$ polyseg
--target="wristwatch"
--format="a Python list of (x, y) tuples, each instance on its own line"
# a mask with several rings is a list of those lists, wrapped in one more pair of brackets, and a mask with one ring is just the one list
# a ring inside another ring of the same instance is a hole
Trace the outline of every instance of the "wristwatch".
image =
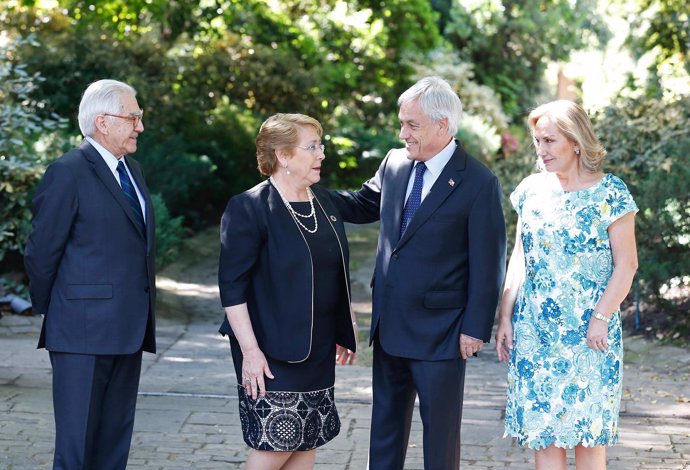
[(610, 319), (599, 312), (595, 310), (592, 316), (597, 319), (602, 321), (608, 324), (610, 320)]

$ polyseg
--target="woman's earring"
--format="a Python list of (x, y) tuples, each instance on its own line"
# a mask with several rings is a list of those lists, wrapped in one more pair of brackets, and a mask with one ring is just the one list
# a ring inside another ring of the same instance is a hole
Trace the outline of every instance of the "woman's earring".
[(291, 173), (288, 168), (288, 165), (286, 161), (285, 164), (283, 166), (284, 170), (285, 168), (285, 173), (286, 175), (290, 175)]
[(576, 150), (575, 148), (575, 153), (579, 158), (580, 154), (580, 149), (578, 148)]

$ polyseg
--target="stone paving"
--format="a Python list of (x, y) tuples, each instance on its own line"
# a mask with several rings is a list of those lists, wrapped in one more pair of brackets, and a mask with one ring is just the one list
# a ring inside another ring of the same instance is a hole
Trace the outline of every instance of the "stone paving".
[[(159, 355), (145, 354), (134, 435), (128, 468), (134, 470), (241, 469), (248, 450), (242, 440), (234, 388), (236, 383), (227, 342), (216, 333), (221, 312), (217, 298), (215, 262), (217, 249), (215, 232), (207, 232), (190, 249), (192, 263), (172, 265), (159, 276), (161, 311), (158, 327)], [(608, 450), (609, 470), (690, 470), (690, 355), (688, 350), (649, 342), (639, 337), (627, 337), (624, 391), (621, 418), (620, 444)], [(52, 411), (50, 366), (47, 352), (35, 349), (40, 319), (6, 314), (0, 321), (0, 470), (30, 470), (51, 468), (54, 433)], [(468, 363), (463, 421), (462, 468), (482, 469), (533, 469), (533, 452), (514, 446), (510, 440), (502, 438), (506, 366), (497, 361), (494, 346), (490, 345)], [(342, 423), (341, 434), (317, 453), (316, 470), (366, 470), (371, 397), (371, 370), (365, 366), (337, 366), (336, 395)], [(358, 311), (368, 312), (366, 287), (371, 271), (371, 256), (353, 262), (354, 305)], [(416, 413), (409, 444), (405, 470), (423, 469), (421, 427)]]

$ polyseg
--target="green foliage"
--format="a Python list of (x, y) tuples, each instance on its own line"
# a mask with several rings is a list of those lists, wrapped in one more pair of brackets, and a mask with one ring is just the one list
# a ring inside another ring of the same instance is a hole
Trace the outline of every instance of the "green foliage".
[[(0, 271), (9, 270), (20, 267), (17, 262), (17, 256), (23, 252), (26, 239), (30, 231), (31, 211), (31, 191), (42, 175), (41, 167), (36, 167), (24, 162), (20, 162), (13, 158), (0, 159), (0, 267)], [(12, 259), (3, 264), (7, 255), (12, 255)]]
[(65, 122), (54, 114), (39, 116), (40, 110), (45, 107), (45, 102), (37, 100), (32, 96), (38, 87), (45, 79), (38, 73), (29, 73), (25, 64), (18, 63), (16, 59), (20, 48), (33, 48), (37, 46), (32, 37), (14, 40), (3, 35), (0, 39), (6, 38), (6, 45), (0, 40), (0, 159), (14, 159), (24, 161), (40, 161), (42, 157), (36, 149), (34, 145), (40, 138), (55, 131), (64, 126)]
[[(350, 184), (369, 175), (369, 155), (378, 155), (390, 139), (376, 140), (372, 128), (386, 129), (397, 110), (396, 96), (409, 85), (410, 59), (440, 44), (441, 38), (436, 25), (436, 16), (427, 0), (342, 1), (294, 0), (271, 3), (255, 0), (245, 2), (212, 0), (167, 2), (162, 0), (94, 2), (63, 0), (59, 8), (39, 9), (30, 1), (7, 3), (9, 14), (0, 17), (6, 28), (20, 35), (32, 30), (42, 48), (24, 52), (19, 59), (32, 73), (38, 71), (52, 79), (42, 82), (34, 94), (46, 102), (45, 111), (70, 116), (70, 130), (77, 132), (75, 108), (85, 87), (96, 79), (110, 77), (126, 81), (136, 87), (140, 104), (146, 109), (146, 131), (150, 144), (143, 144), (136, 157), (165, 172), (160, 178), (149, 171), (152, 191), (162, 193), (170, 208), (195, 226), (217, 218), (229, 195), (244, 189), (258, 180), (253, 142), (260, 123), (270, 114), (281, 112), (301, 112), (319, 119), (334, 143), (349, 139), (356, 145), (328, 145), (334, 171), (345, 170), (331, 181)], [(353, 122), (344, 134), (337, 125), (345, 121)]]
[(637, 96), (662, 97), (666, 99), (679, 99), (690, 94), (690, 57), (687, 52), (690, 45), (690, 3), (683, 0), (639, 0), (624, 5), (629, 9), (627, 16), (630, 26), (627, 43), (635, 58), (642, 64), (647, 64), (647, 73), (636, 76), (632, 74), (628, 77), (629, 84), (620, 93), (629, 96)]
[(537, 158), (529, 135), (525, 127), (512, 127), (501, 137), (513, 140), (515, 144), (510, 148), (504, 145), (503, 152), (492, 161), (490, 165), (491, 170), (495, 173), (502, 185), (502, 203), (507, 232), (508, 246), (508, 256), (510, 256), (514, 243), (517, 220), (517, 214), (513, 208), (509, 196), (523, 179), (537, 171), (536, 162)]
[(31, 210), (31, 192), (43, 171), (42, 163), (45, 159), (45, 154), (38, 150), (40, 146), (44, 149), (51, 144), (51, 135), (64, 124), (57, 116), (41, 117), (35, 112), (45, 104), (33, 99), (31, 95), (43, 79), (39, 74), (27, 72), (26, 66), (16, 63), (17, 50), (21, 47), (34, 47), (31, 38), (15, 41), (0, 35), (0, 39), (7, 39), (0, 49), (0, 272), (21, 270), (21, 256), (26, 238), (30, 230)]
[(677, 284), (689, 286), (690, 260), (690, 194), (687, 189), (687, 183), (690, 179), (690, 129), (687, 124), (690, 120), (690, 103), (687, 99), (669, 103), (656, 99), (640, 98), (624, 100), (602, 111), (596, 118), (596, 131), (608, 151), (606, 169), (621, 177), (627, 184), (640, 210), (636, 218), (637, 243), (640, 262), (638, 273), (639, 284), (643, 294), (654, 299), (661, 307), (670, 307), (663, 294), (670, 287)]
[(477, 81), (490, 87), (500, 95), (505, 112), (512, 118), (520, 116), (534, 106), (534, 97), (540, 92), (547, 61), (567, 59), (570, 52), (589, 44), (608, 39), (608, 32), (602, 20), (592, 13), (597, 5), (594, 0), (572, 2), (564, 0), (521, 1), (475, 0), (467, 2), (455, 2), (449, 13), (450, 17), (443, 34), (455, 47), (464, 61), (474, 64)]
[(162, 197), (158, 194), (151, 195), (156, 222), (156, 264), (158, 268), (162, 267), (176, 259), (183, 241), (185, 233), (182, 225), (183, 221), (183, 217), (172, 217)]
[(203, 195), (209, 180), (208, 175), (213, 173), (213, 164), (206, 156), (193, 153), (192, 146), (180, 136), (175, 136), (160, 142), (150, 134), (145, 133), (139, 138), (137, 157), (141, 163), (146, 174), (147, 185), (155, 190), (166, 203), (167, 207), (178, 208), (175, 212), (191, 219), (192, 225), (197, 225), (202, 205), (205, 201)]
[(657, 60), (658, 64), (671, 60), (678, 56), (683, 63), (687, 72), (690, 73), (690, 58), (688, 54), (690, 46), (690, 4), (685, 0), (638, 0), (638, 9), (631, 18), (633, 30), (631, 41), (639, 56), (650, 50), (658, 50)]

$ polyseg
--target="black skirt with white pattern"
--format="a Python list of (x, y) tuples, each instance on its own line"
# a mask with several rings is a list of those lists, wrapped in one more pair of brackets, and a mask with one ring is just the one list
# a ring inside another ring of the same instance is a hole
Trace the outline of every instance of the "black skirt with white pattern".
[(247, 395), (243, 386), (238, 385), (240, 418), (245, 442), (252, 448), (260, 450), (277, 451), (304, 451), (316, 448), (332, 440), (340, 432), (340, 422), (334, 399), (333, 387), (323, 390), (308, 392), (267, 392), (265, 397), (258, 396), (256, 400)]

